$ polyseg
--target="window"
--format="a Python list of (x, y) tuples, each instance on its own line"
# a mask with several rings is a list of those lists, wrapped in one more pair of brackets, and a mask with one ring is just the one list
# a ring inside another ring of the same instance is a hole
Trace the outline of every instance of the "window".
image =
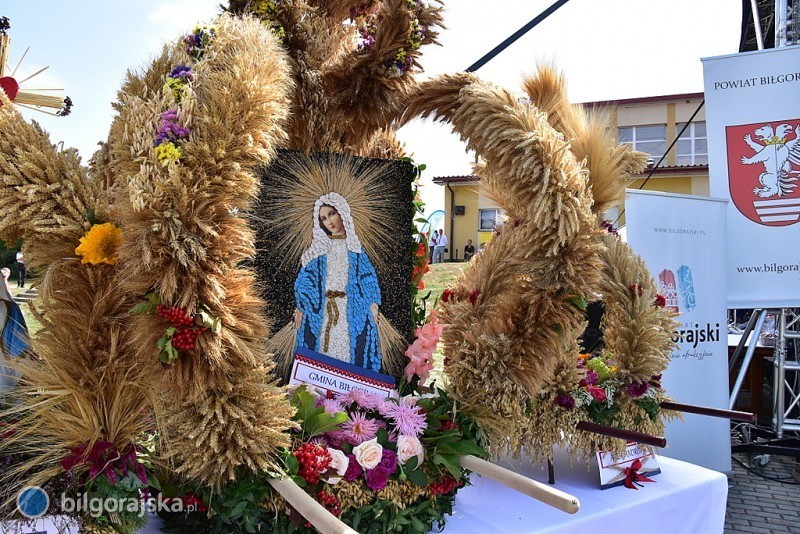
[(648, 164), (656, 164), (665, 153), (667, 147), (666, 136), (666, 125), (647, 125), (645, 126), (635, 126), (618, 128), (618, 142), (631, 145), (636, 150), (649, 154)]
[(497, 225), (502, 224), (502, 213), (500, 209), (479, 209), (479, 231), (493, 231)]
[[(690, 123), (676, 143), (676, 165), (701, 165), (708, 164), (708, 156), (706, 126), (706, 122), (697, 122), (695, 123)], [(680, 133), (686, 123), (678, 123), (676, 133)]]

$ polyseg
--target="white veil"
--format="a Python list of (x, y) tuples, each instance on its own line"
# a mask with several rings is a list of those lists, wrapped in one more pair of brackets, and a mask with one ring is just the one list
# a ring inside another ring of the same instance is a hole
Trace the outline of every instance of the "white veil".
[(330, 246), (330, 239), (319, 223), (319, 210), (324, 205), (333, 206), (341, 216), (346, 234), (345, 238), (347, 249), (352, 252), (358, 253), (362, 252), (361, 242), (356, 234), (349, 204), (339, 193), (331, 192), (318, 198), (314, 204), (312, 234), (312, 243), (301, 256), (301, 266), (304, 267), (314, 259), (327, 253)]

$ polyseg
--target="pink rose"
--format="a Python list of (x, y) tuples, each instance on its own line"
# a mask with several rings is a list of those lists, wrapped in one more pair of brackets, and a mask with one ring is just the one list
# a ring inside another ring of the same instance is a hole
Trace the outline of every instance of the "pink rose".
[(347, 472), (350, 461), (348, 457), (340, 450), (332, 448), (328, 448), (328, 451), (331, 457), (331, 461), (329, 465), (328, 472), (333, 471), (337, 476), (328, 476), (324, 481), (332, 485), (337, 484), (345, 474)]
[(399, 463), (403, 465), (412, 457), (416, 456), (418, 460), (417, 465), (421, 465), (424, 460), (424, 449), (419, 439), (414, 436), (404, 435), (400, 435), (397, 440), (397, 451)]
[(373, 469), (379, 464), (382, 458), (383, 448), (377, 441), (377, 437), (364, 442), (354, 448), (353, 453), (359, 465), (365, 469)]
[(607, 399), (606, 393), (604, 389), (597, 387), (590, 386), (586, 386), (587, 391), (589, 392), (595, 401), (600, 402), (605, 402)]

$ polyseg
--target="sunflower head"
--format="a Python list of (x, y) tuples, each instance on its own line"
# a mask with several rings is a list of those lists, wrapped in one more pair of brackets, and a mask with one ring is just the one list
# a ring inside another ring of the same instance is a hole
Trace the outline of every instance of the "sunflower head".
[(82, 258), (82, 263), (90, 263), (94, 265), (103, 264), (115, 265), (118, 261), (117, 252), (122, 239), (121, 234), (121, 230), (111, 223), (94, 224), (84, 237), (80, 238), (80, 245), (75, 249), (75, 253)]

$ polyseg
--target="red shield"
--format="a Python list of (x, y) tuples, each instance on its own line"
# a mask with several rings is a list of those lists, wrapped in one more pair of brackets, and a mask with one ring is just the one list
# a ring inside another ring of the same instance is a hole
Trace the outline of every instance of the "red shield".
[(737, 209), (747, 218), (759, 224), (770, 226), (786, 226), (800, 221), (800, 139), (800, 119), (783, 120), (726, 127), (726, 141), (730, 195)]

